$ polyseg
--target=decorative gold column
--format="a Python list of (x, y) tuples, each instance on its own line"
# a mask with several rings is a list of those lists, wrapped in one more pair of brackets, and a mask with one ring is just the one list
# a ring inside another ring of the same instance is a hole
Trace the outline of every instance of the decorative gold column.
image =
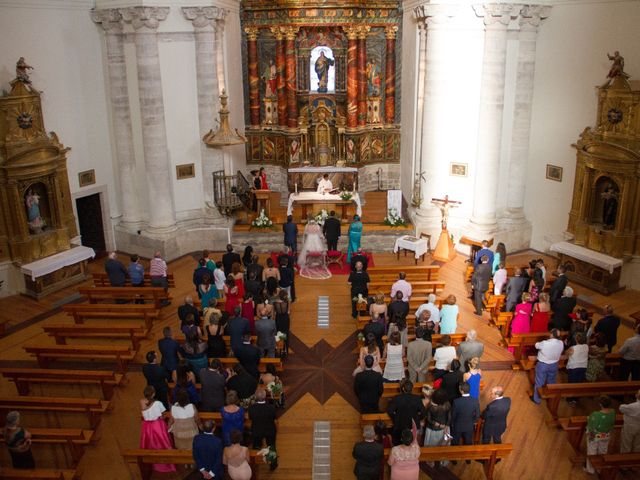
[(397, 26), (390, 26), (385, 28), (386, 44), (385, 86), (385, 114), (384, 116), (386, 125), (395, 123), (395, 53)]
[(366, 67), (366, 36), (370, 29), (370, 26), (360, 26), (358, 33), (357, 71), (358, 83), (358, 126), (366, 126), (367, 108), (366, 94), (367, 90)]
[(357, 39), (358, 31), (358, 27), (354, 26), (347, 26), (343, 28), (348, 39), (347, 60), (347, 127), (354, 128), (358, 126), (358, 73), (357, 69), (358, 59), (357, 52), (358, 44)]
[(257, 37), (260, 30), (256, 27), (247, 27), (244, 29), (247, 36), (248, 73), (249, 87), (249, 98), (250, 120), (250, 125), (256, 127), (260, 125), (259, 82), (257, 48)]
[(277, 81), (276, 85), (277, 97), (278, 126), (287, 126), (287, 99), (285, 91), (286, 81), (285, 73), (286, 71), (285, 48), (284, 35), (280, 27), (272, 27), (270, 31), (274, 34), (276, 41), (276, 59)]
[(288, 127), (293, 128), (297, 127), (298, 112), (296, 94), (296, 68), (295, 45), (295, 38), (299, 27), (286, 27), (284, 31), (286, 39), (285, 49), (286, 61), (286, 86), (287, 108), (287, 123)]

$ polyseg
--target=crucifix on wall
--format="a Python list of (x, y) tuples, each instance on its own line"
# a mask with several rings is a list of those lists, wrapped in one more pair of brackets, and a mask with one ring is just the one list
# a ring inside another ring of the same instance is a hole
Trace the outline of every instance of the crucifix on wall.
[(447, 230), (447, 227), (449, 215), (449, 209), (459, 206), (463, 202), (450, 200), (449, 199), (448, 195), (445, 195), (444, 199), (434, 198), (431, 199), (431, 203), (437, 206), (440, 210), (442, 215), (441, 224), (442, 230)]

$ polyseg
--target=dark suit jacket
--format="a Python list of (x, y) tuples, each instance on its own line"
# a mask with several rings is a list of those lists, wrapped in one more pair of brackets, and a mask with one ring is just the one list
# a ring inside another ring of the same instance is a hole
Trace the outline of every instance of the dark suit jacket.
[(409, 302), (394, 300), (389, 303), (388, 309), (388, 315), (391, 320), (397, 312), (402, 318), (406, 318), (409, 312), (410, 307), (409, 306)]
[(459, 388), (460, 383), (463, 381), (463, 371), (459, 370), (458, 371), (450, 372), (446, 373), (442, 378), (442, 382), (440, 387), (447, 395), (447, 400), (450, 402), (459, 397), (460, 397)]
[(167, 381), (170, 376), (170, 374), (164, 366), (159, 364), (146, 364), (142, 366), (142, 371), (148, 385), (154, 386), (156, 393), (156, 398), (162, 402), (166, 406), (168, 402), (168, 386)]
[(506, 290), (506, 303), (512, 303), (515, 305), (519, 304), (521, 301), (522, 294), (524, 291), (529, 280), (525, 277), (519, 276), (515, 276), (509, 279)]
[(224, 475), (224, 469), (222, 461), (223, 447), (222, 441), (216, 435), (203, 433), (196, 435), (193, 439), (193, 443), (192, 447), (194, 460), (199, 471), (204, 468), (208, 472), (213, 472), (215, 475), (214, 479), (222, 479)]
[(201, 390), (200, 394), (202, 403), (201, 407), (202, 411), (217, 412), (225, 405), (225, 390), (226, 378), (220, 373), (208, 368), (204, 368), (199, 371), (199, 376), (201, 384)]
[(230, 336), (230, 341), (231, 349), (235, 351), (236, 347), (242, 344), (243, 334), (250, 334), (250, 325), (248, 319), (241, 317), (232, 317), (229, 321), (226, 327), (226, 334)]
[(462, 396), (453, 400), (451, 419), (451, 428), (452, 432), (474, 432), (474, 425), (480, 416), (479, 400), (469, 396)]
[(472, 284), (474, 289), (483, 292), (488, 289), (489, 283), (492, 277), (492, 268), (491, 263), (481, 263), (475, 267), (474, 272), (472, 278)]
[(127, 271), (123, 264), (118, 260), (109, 258), (105, 263), (104, 267), (109, 279), (111, 286), (123, 286), (126, 281)]
[(227, 384), (227, 390), (232, 390), (236, 391), (240, 399), (248, 398), (252, 396), (255, 392), (257, 388), (258, 384), (258, 380), (253, 376), (247, 373), (243, 372), (241, 374), (235, 375), (228, 379)]
[(356, 461), (354, 469), (354, 473), (358, 479), (363, 478), (363, 479), (378, 478), (381, 472), (382, 461), (384, 456), (384, 449), (382, 444), (374, 441), (370, 442), (362, 441), (355, 444), (353, 449), (352, 456)]
[(367, 413), (379, 412), (379, 400), (383, 392), (383, 379), (381, 373), (371, 370), (366, 370), (356, 374), (354, 381), (354, 390), (359, 400), (362, 412), (363, 414), (365, 409)]
[(213, 284), (213, 273), (206, 267), (199, 267), (194, 270), (193, 276), (192, 280), (196, 289), (199, 285), (203, 283), (203, 279), (206, 274), (211, 279)]
[(393, 432), (398, 434), (404, 429), (412, 429), (412, 419), (418, 425), (426, 413), (421, 396), (403, 393), (394, 397), (389, 403), (387, 409), (387, 413), (393, 422)]
[(275, 336), (277, 332), (275, 321), (269, 317), (262, 317), (255, 322), (255, 329), (257, 337), (257, 347), (264, 349), (275, 349), (276, 345)]
[(554, 328), (557, 328), (564, 331), (569, 331), (572, 321), (573, 320), (569, 316), (573, 311), (577, 303), (576, 297), (560, 297), (552, 306), (553, 313), (551, 322)]
[(253, 263), (246, 267), (246, 274), (248, 279), (251, 272), (253, 272), (257, 275), (255, 277), (257, 282), (262, 282), (262, 275), (264, 267), (262, 265)]
[(511, 404), (511, 399), (507, 397), (503, 397), (489, 403), (482, 414), (482, 418), (484, 419), (483, 431), (485, 437), (490, 435), (497, 436), (501, 436), (506, 429), (506, 422)]
[(379, 322), (373, 322), (369, 321), (365, 326), (363, 330), (365, 337), (371, 332), (375, 337), (381, 353), (384, 349), (382, 338), (385, 334), (385, 328), (383, 324)]
[(568, 283), (568, 279), (565, 274), (563, 274), (558, 276), (551, 286), (549, 291), (550, 301), (552, 304), (556, 301), (561, 298), (562, 294)]
[(323, 228), (323, 232), (327, 240), (337, 240), (341, 235), (341, 225), (340, 220), (335, 217), (328, 217), (325, 221)]
[(351, 270), (355, 272), (355, 266), (358, 261), (362, 262), (363, 267), (363, 271), (367, 271), (368, 261), (368, 257), (365, 255), (361, 254), (357, 254), (352, 256), (351, 261)]
[(183, 352), (178, 342), (172, 338), (164, 338), (158, 341), (158, 348), (162, 356), (161, 361), (161, 365), (165, 367), (169, 372), (176, 370), (178, 365), (179, 359), (178, 353)]
[(256, 346), (249, 344), (242, 343), (233, 349), (235, 356), (248, 373), (254, 377), (259, 378), (260, 374), (258, 366), (260, 361), (260, 351)]
[(610, 352), (617, 342), (617, 331), (620, 325), (620, 318), (614, 315), (608, 315), (601, 318), (599, 322), (595, 325), (594, 330), (595, 333), (603, 333), (607, 339), (607, 343), (609, 351)]
[(187, 314), (190, 313), (194, 315), (194, 319), (195, 325), (199, 325), (200, 321), (199, 316), (199, 310), (193, 305), (188, 304), (184, 304), (180, 306), (179, 305), (177, 313), (179, 318), (181, 322), (181, 330), (184, 325), (186, 318)]
[(296, 245), (297, 247), (297, 225), (292, 222), (286, 222), (282, 227), (284, 235), (284, 244), (291, 247), (295, 250), (297, 250)]
[(267, 436), (276, 436), (276, 427), (275, 423), (276, 419), (276, 410), (274, 405), (266, 402), (262, 403), (256, 403), (249, 407), (248, 411), (249, 417), (252, 422), (251, 429), (253, 437), (261, 438)]
[(222, 259), (223, 267), (225, 275), (228, 276), (231, 272), (232, 267), (233, 263), (241, 263), (241, 258), (239, 254), (234, 252), (228, 252), (222, 255)]

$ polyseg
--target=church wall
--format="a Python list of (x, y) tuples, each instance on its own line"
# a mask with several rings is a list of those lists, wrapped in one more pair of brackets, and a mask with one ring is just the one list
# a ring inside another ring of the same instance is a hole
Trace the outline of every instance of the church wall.
[[(541, 26), (538, 41), (530, 152), (527, 174), (529, 181), (527, 186), (525, 208), (527, 216), (533, 223), (532, 247), (541, 250), (547, 249), (551, 243), (562, 239), (567, 226), (575, 175), (576, 153), (571, 147), (585, 127), (595, 125), (597, 102), (595, 86), (604, 84), (610, 64), (605, 54), (618, 50), (625, 58), (625, 69), (633, 79), (640, 79), (640, 51), (638, 47), (638, 26), (640, 22), (640, 3), (635, 1), (583, 3), (554, 6), (549, 17)], [(546, 163), (564, 167), (562, 183), (545, 179)]]

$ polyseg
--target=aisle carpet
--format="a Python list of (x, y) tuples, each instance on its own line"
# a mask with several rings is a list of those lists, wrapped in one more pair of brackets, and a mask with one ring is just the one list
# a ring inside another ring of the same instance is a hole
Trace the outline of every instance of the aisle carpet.
[[(336, 264), (329, 264), (329, 271), (334, 275), (348, 275), (351, 270), (349, 265), (346, 260), (346, 253), (344, 253), (342, 258), (343, 264), (342, 268)], [(374, 267), (375, 265), (374, 261), (373, 254), (369, 252), (364, 253), (366, 254), (368, 261), (368, 267)], [(271, 252), (271, 258), (276, 266), (277, 264), (277, 259), (281, 252)]]

